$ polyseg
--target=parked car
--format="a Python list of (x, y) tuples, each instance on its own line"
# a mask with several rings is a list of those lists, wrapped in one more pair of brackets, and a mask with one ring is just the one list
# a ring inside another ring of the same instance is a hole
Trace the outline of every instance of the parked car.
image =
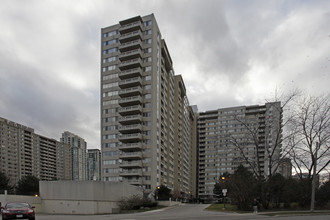
[(3, 207), (1, 207), (2, 219), (2, 220), (13, 219), (24, 219), (35, 220), (35, 215), (34, 206), (31, 206), (27, 203), (8, 203)]

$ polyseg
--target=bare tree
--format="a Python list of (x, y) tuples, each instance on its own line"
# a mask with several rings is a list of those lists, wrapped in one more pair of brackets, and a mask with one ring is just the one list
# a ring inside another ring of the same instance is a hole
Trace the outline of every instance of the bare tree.
[[(235, 120), (243, 126), (245, 131), (245, 140), (243, 141), (234, 136), (231, 136), (232, 142), (250, 169), (259, 180), (266, 178), (271, 178), (272, 176), (277, 170), (280, 164), (281, 160), (289, 155), (289, 150), (282, 149), (282, 144), (283, 140), (287, 140), (291, 136), (283, 135), (283, 130), (285, 126), (291, 122), (293, 118), (292, 114), (288, 113), (291, 105), (294, 100), (299, 94), (299, 92), (295, 90), (288, 95), (279, 97), (276, 95), (274, 101), (266, 103), (265, 110), (264, 112), (254, 113), (249, 116), (247, 112), (245, 116), (239, 115), (235, 115)], [(287, 112), (283, 118), (283, 111)], [(251, 157), (251, 152), (255, 156)], [(263, 165), (262, 161), (266, 161)], [(262, 166), (266, 163), (266, 167)]]
[[(289, 143), (291, 147), (289, 152), (293, 161), (294, 168), (300, 178), (306, 178), (312, 180), (311, 211), (314, 211), (315, 191), (315, 183), (317, 175), (329, 168), (330, 160), (330, 95), (325, 96), (313, 97), (305, 98), (297, 104), (297, 108), (294, 112), (294, 117), (290, 126), (291, 135)], [(307, 172), (307, 176), (303, 174)]]

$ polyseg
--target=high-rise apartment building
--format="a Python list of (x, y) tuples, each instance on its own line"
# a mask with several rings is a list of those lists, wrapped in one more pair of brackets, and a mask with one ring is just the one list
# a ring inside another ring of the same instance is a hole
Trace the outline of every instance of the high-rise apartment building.
[(79, 181), (88, 179), (87, 178), (87, 157), (86, 159), (87, 153), (87, 144), (85, 140), (77, 135), (67, 131), (66, 131), (62, 134), (62, 138), (60, 139), (61, 143), (64, 143), (70, 145), (71, 153), (71, 157), (72, 167), (72, 171), (71, 176), (72, 174), (72, 180), (79, 180)]
[(193, 192), (190, 183), (196, 168), (190, 164), (197, 153), (189, 142), (192, 128), (188, 126), (195, 124), (191, 121), (196, 120), (191, 113), (183, 82), (181, 77), (175, 76), (170, 55), (165, 42), (162, 37), (153, 14), (142, 17), (138, 16), (122, 21), (117, 24), (102, 29), (101, 78), (101, 111), (102, 175), (104, 181), (123, 181), (135, 185), (142, 186), (147, 192), (151, 192), (161, 185), (165, 185), (178, 194), (186, 197)]
[(280, 102), (274, 102), (263, 105), (234, 107), (198, 113), (198, 150), (199, 156), (198, 167), (199, 171), (198, 180), (198, 196), (201, 200), (212, 199), (214, 185), (220, 179), (221, 175), (227, 172), (232, 174), (239, 165), (243, 165), (250, 169), (257, 176), (267, 176), (271, 173), (278, 172), (278, 168), (280, 160), (282, 132), (282, 110)]
[(87, 180), (101, 181), (101, 151), (98, 149), (88, 149), (87, 152)]
[(53, 179), (67, 180), (71, 179), (70, 172), (70, 162), (69, 145), (61, 143), (51, 138), (48, 138), (34, 133), (34, 129), (8, 120), (0, 117), (0, 154), (1, 162), (0, 170), (8, 176), (11, 184), (16, 184), (23, 176), (32, 175), (42, 180), (55, 180)]
[(173, 193), (174, 197), (184, 198), (188, 199), (190, 198), (194, 198), (196, 194), (196, 183), (195, 185), (196, 177), (196, 162), (197, 144), (196, 139), (197, 117), (189, 103), (186, 93), (186, 89), (181, 75), (179, 75), (174, 77), (174, 95), (175, 93), (174, 101), (174, 141), (175, 145), (174, 152), (174, 176), (179, 177), (174, 179), (174, 189), (176, 189)]

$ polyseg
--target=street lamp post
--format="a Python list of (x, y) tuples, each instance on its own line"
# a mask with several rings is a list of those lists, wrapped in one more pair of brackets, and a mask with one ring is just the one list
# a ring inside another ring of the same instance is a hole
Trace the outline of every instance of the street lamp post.
[(156, 200), (158, 200), (158, 192), (160, 188), (160, 186), (157, 186), (156, 189)]
[[(224, 205), (223, 209), (225, 210), (226, 206), (225, 208), (225, 201), (226, 197), (227, 189), (222, 189), (223, 197), (223, 205)], [(224, 184), (226, 180), (226, 179), (225, 175), (224, 177), (223, 175), (221, 178), (223, 182)]]
[(227, 208), (225, 206), (225, 201), (227, 190), (228, 189), (222, 189), (223, 197), (223, 205), (224, 205), (223, 209)]

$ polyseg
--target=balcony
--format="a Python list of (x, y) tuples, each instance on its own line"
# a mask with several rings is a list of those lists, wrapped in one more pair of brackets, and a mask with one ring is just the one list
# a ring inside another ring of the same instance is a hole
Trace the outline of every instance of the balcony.
[(135, 106), (131, 106), (120, 108), (119, 110), (119, 114), (123, 116), (131, 115), (134, 114), (134, 115), (139, 114), (142, 112), (142, 108), (141, 105), (133, 105)]
[(141, 76), (142, 75), (141, 71), (142, 72), (140, 67), (136, 68), (135, 68), (122, 71), (119, 74), (119, 78), (123, 80), (123, 79), (127, 79), (129, 78)]
[(140, 96), (131, 96), (133, 97), (128, 97), (120, 99), (119, 101), (119, 105), (123, 107), (128, 106), (134, 105), (138, 105), (142, 103), (142, 97)]
[(142, 150), (142, 144), (140, 143), (124, 143), (119, 146), (119, 150), (124, 151), (140, 150)]
[(142, 93), (142, 88), (138, 86), (137, 87), (133, 87), (125, 89), (119, 91), (119, 96), (122, 98), (134, 96), (141, 95)]
[(127, 142), (132, 142), (132, 141), (134, 142), (141, 141), (142, 137), (143, 136), (139, 133), (135, 133), (131, 134), (124, 134), (120, 135), (119, 140), (120, 141), (124, 143)]
[(125, 43), (131, 41), (142, 39), (142, 32), (139, 30), (137, 30), (135, 31), (123, 34), (119, 37), (119, 42), (121, 43)]
[(141, 168), (142, 166), (142, 161), (138, 160), (136, 161), (124, 161), (119, 164), (119, 167), (122, 168)]
[(130, 32), (140, 30), (142, 30), (143, 25), (141, 21), (137, 21), (135, 22), (122, 25), (121, 26), (119, 29), (120, 34), (124, 34)]
[[(142, 153), (137, 151), (138, 152), (121, 152), (120, 156), (118, 157), (121, 159), (126, 160), (138, 160), (142, 159)], [(132, 161), (128, 161), (130, 162)]]
[(121, 134), (130, 133), (137, 133), (142, 131), (142, 125), (140, 124), (132, 124), (134, 125), (119, 126), (119, 132), (123, 133)]
[(136, 58), (140, 58), (142, 57), (142, 53), (141, 49), (134, 49), (136, 50), (132, 50), (125, 52), (124, 52), (120, 54), (119, 55), (119, 60), (122, 61), (130, 60)]
[(141, 69), (142, 65), (142, 60), (140, 58), (136, 58), (136, 59), (129, 60), (122, 62), (118, 65), (119, 69), (122, 71), (130, 69), (140, 67)]
[(120, 172), (120, 176), (128, 176), (126, 177), (131, 176), (142, 176), (142, 172), (139, 168), (139, 170), (133, 169), (126, 169), (128, 170), (124, 170)]
[(142, 85), (142, 81), (141, 77), (136, 77), (132, 78), (120, 81), (119, 84), (119, 86), (122, 90), (123, 89), (131, 87), (140, 86)]
[(141, 39), (137, 39), (139, 40), (130, 41), (120, 44), (119, 47), (120, 52), (126, 52), (137, 49), (141, 49), (141, 43), (142, 43)]
[(142, 185), (142, 180), (138, 179), (139, 180), (128, 180), (127, 182), (132, 185)]
[(135, 115), (133, 115), (121, 117), (119, 119), (119, 123), (123, 124), (121, 125), (134, 124), (141, 123), (142, 119), (142, 116), (139, 114)]

